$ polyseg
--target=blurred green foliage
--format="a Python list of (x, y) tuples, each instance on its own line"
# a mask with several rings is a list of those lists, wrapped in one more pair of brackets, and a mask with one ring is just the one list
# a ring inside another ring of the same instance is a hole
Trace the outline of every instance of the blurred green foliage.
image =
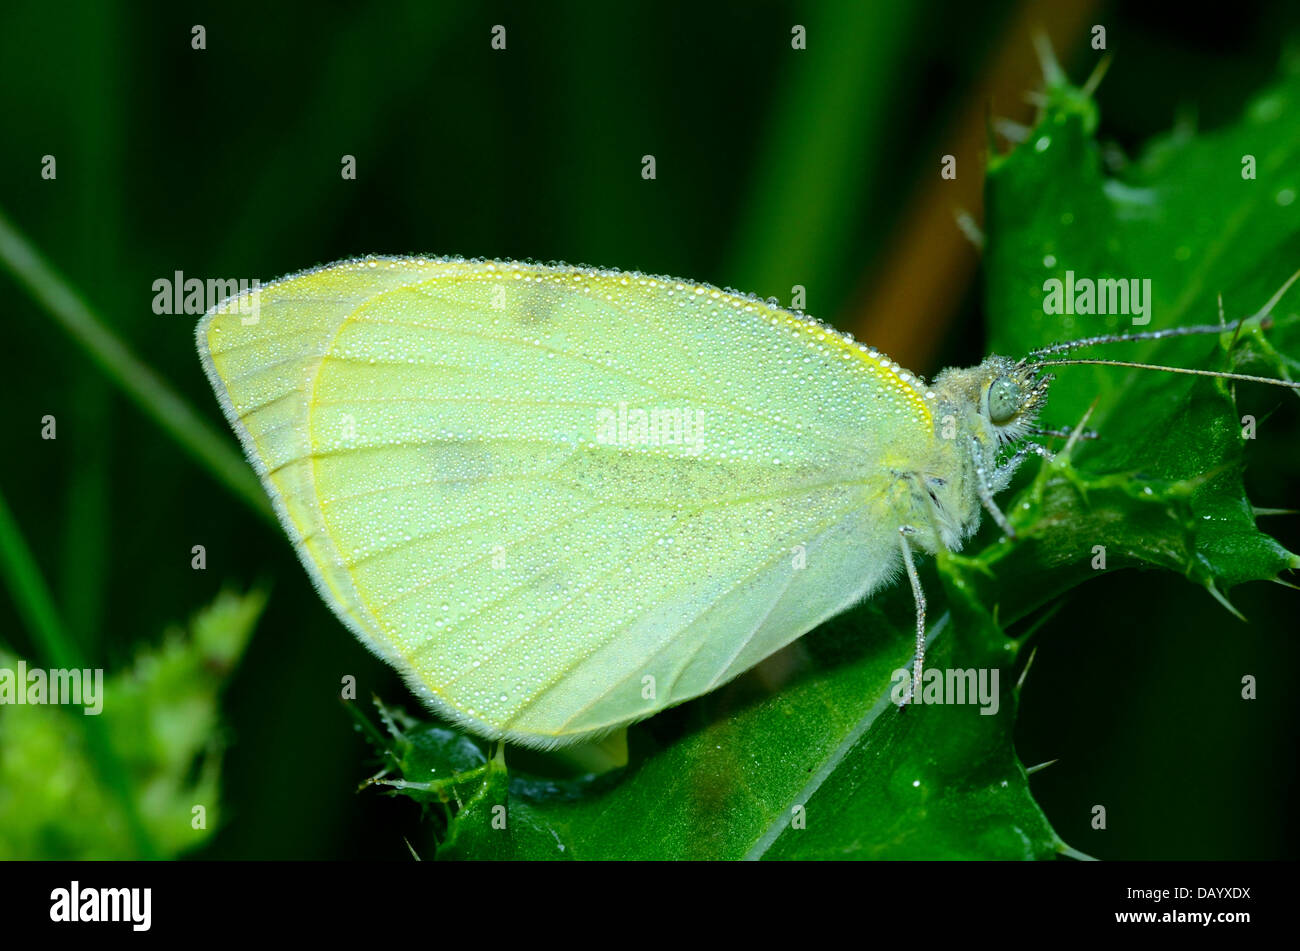
[[(830, 320), (848, 311), (870, 265), (890, 243), (910, 191), (932, 182), (947, 127), (1018, 7), (925, 2), (892, 12), (861, 3), (569, 4), (513, 6), (402, 2), (376, 7), (79, 3), (60, 10), (29, 0), (0, 11), (0, 98), (6, 119), (6, 148), (0, 151), (0, 208), (118, 339), (220, 433), (222, 424), (192, 348), (192, 318), (151, 314), (152, 282), (180, 270), (191, 276), (264, 278), (362, 252), (431, 252), (565, 260), (675, 274), (784, 297), (796, 282), (809, 288), (808, 310)], [(320, 602), (278, 529), (244, 505), (135, 406), (100, 369), (16, 280), (2, 275), (14, 336), (3, 390), (11, 441), (0, 484), (55, 603), (69, 646), (91, 665), (117, 670), (161, 644), (153, 633), (211, 600), (225, 582), (276, 577), (275, 595), (222, 701), (232, 742), (223, 759), (221, 828), (199, 854), (214, 857), (405, 857), (429, 830), (417, 805), (355, 792), (367, 748), (337, 703), (341, 677), (356, 675), (365, 693), (402, 697), (401, 683), (351, 639)], [(1174, 574), (1121, 572), (1092, 580), (1040, 630), (1036, 663), (1021, 693), (1016, 745), (1024, 762), (1062, 761), (1032, 778), (1033, 795), (1064, 840), (1100, 858), (1293, 856), (1295, 837), (1289, 806), (1297, 700), (1272, 673), (1296, 669), (1300, 650), (1283, 635), (1295, 613), (1292, 593), (1277, 586), (1241, 585), (1231, 599), (1253, 622), (1243, 626)], [(1271, 82), (1300, 12), (1285, 3), (1258, 3), (1209, 18), (1169, 18), (1131, 5), (1097, 6), (1117, 58), (1098, 94), (1105, 157), (1136, 146), (1191, 115), (1199, 132), (1234, 126), (1243, 102)], [(1300, 465), (1296, 409), (1243, 386), (1237, 398), (1267, 424), (1247, 450), (1246, 496), (1262, 505), (1290, 506)], [(1222, 289), (1231, 316), (1254, 310), (1288, 273), (1286, 240), (1270, 249), (1237, 232), (1258, 267), (1205, 272), (1187, 317), (1210, 321), (1205, 306)], [(50, 644), (23, 605), (0, 602), (0, 641), (11, 655), (48, 665)], [(689, 740), (696, 725), (712, 721), (706, 699), (632, 729), (631, 749)], [(983, 356), (978, 293), (971, 291), (940, 363), (969, 365)], [(908, 592), (896, 589), (871, 607), (892, 620), (856, 632), (869, 652), (909, 618)], [(994, 343), (1041, 306), (1030, 300), (1010, 308), (990, 282)], [(1126, 378), (1071, 368), (1126, 401), (1155, 399)], [(1244, 705), (1235, 682), (1247, 671), (1261, 675), (1261, 699)], [(1042, 247), (1025, 260), (1024, 288), (1041, 287)], [(62, 820), (88, 842), (96, 817), (71, 811)], [(1104, 834), (1088, 827), (1092, 804), (1108, 803), (1112, 822)], [(1293, 551), (1300, 545), (1295, 525), (1280, 517), (1269, 525)], [(790, 51), (790, 24), (808, 24), (809, 51)], [(489, 50), (490, 27), (508, 24), (509, 52)], [(798, 652), (842, 643), (833, 630), (810, 636)], [(76, 762), (75, 731), (45, 743)], [(681, 784), (698, 799), (712, 795), (708, 774)], [(641, 155), (657, 155), (659, 179), (640, 179)], [(340, 180), (343, 154), (357, 156), (358, 180)], [(43, 416), (58, 418), (58, 440), (38, 438)], [(192, 545), (208, 548), (207, 570), (190, 569)], [(58, 179), (40, 179), (43, 155), (57, 156)], [(206, 25), (207, 50), (190, 48), (193, 24)], [(1163, 174), (1154, 151), (1133, 174)], [(1173, 356), (1205, 360), (1211, 346)], [(1059, 401), (1057, 425), (1076, 421)]]
[[(187, 631), (169, 628), (158, 647), (142, 650), (128, 669), (104, 677), (98, 713), (86, 714), (80, 706), (0, 705), (0, 857), (31, 859), (93, 859), (173, 857), (200, 847), (219, 827), (223, 816), (219, 777), (223, 735), (218, 722), (219, 694), (249, 640), (267, 599), (264, 591), (242, 595), (226, 592), (194, 618)], [(117, 796), (93, 749), (99, 729), (126, 779), (128, 802)], [(0, 668), (15, 670), (19, 659), (0, 651)], [(138, 821), (142, 836), (131, 828)]]

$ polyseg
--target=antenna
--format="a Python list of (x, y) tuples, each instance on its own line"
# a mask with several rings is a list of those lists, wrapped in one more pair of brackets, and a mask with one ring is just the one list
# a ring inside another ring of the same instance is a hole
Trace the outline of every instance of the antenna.
[(1058, 343), (1032, 351), (1025, 358), (1031, 362), (1034, 358), (1099, 344), (1153, 340), (1182, 336), (1208, 334), (1220, 334), (1233, 330), (1238, 330), (1248, 318), (1244, 318), (1231, 325), (1218, 324), (1178, 327), (1132, 334), (1111, 334)]
[(1220, 296), (1220, 323), (1215, 325), (1197, 325), (1136, 333), (1103, 335), (1059, 343), (1030, 352), (1023, 362), (1036, 369), (1047, 366), (1076, 365), (1108, 365), (1214, 377), (1233, 380), (1262, 383), (1300, 390), (1300, 383), (1266, 377), (1228, 372), (1174, 367), (1135, 362), (1103, 359), (1073, 359), (1044, 360), (1040, 358), (1088, 346), (1112, 343), (1156, 340), (1187, 335), (1234, 333), (1234, 341), (1247, 320), (1260, 318), (1262, 326), (1267, 327), (1271, 322), (1270, 313), (1285, 293), (1300, 277), (1300, 270), (1296, 270), (1257, 313), (1241, 319), (1231, 324), (1224, 324), (1222, 318), (1222, 300)]
[(1232, 380), (1263, 383), (1300, 390), (1300, 382), (1281, 380), (1274, 378), (1220, 371), (1173, 367), (1135, 362), (1100, 359), (1067, 359), (1059, 360), (1038, 361), (1030, 365), (1036, 368), (1046, 366), (1077, 365), (1104, 365), (1157, 370), (1176, 373), (1214, 377)]

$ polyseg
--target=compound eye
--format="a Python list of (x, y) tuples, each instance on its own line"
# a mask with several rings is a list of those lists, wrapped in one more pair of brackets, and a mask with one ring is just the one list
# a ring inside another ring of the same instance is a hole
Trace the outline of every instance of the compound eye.
[(1024, 399), (1020, 386), (1010, 378), (1003, 376), (995, 379), (990, 386), (987, 395), (990, 421), (996, 425), (1004, 425), (1012, 421), (1021, 411)]

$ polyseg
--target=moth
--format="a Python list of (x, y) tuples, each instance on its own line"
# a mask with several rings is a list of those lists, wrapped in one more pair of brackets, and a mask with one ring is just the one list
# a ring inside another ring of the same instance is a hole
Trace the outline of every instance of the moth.
[[(247, 291), (206, 314), (197, 327), (198, 352), (218, 399), (318, 592), (347, 628), (398, 671), (429, 708), (480, 736), (544, 748), (590, 739), (712, 690), (906, 573), (916, 601), (915, 684), (923, 671), (926, 602), (914, 564), (916, 554), (959, 549), (988, 513), (1009, 537), (1015, 533), (995, 501), (1026, 457), (1046, 454), (1037, 420), (1052, 380), (1046, 368), (1069, 363), (1141, 364), (1061, 357), (1078, 346), (1225, 331), (1221, 325), (1099, 337), (1040, 350), (1018, 360), (994, 355), (972, 368), (943, 370), (931, 384), (822, 322), (750, 296), (688, 281), (615, 270), (462, 258), (372, 257), (311, 269)], [(1294, 387), (1298, 384), (1237, 374), (1179, 370)]]

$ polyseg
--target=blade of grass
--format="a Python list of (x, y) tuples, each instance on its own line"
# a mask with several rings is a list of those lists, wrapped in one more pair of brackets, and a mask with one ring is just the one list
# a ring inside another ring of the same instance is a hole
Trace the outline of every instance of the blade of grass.
[[(66, 261), (70, 252), (84, 265), (79, 279), (95, 289), (96, 305), (106, 313), (123, 315), (119, 333), (129, 338), (141, 319), (130, 312), (132, 288), (118, 277), (139, 244), (134, 235), (136, 217), (126, 214), (127, 192), (120, 184), (130, 179), (126, 143), (132, 127), (130, 112), (139, 101), (125, 90), (129, 69), (144, 40), (114, 4), (97, 4), (85, 10), (84, 29), (68, 32), (69, 53), (99, 80), (87, 84), (77, 93), (82, 107), (68, 111), (66, 126), (78, 153), (97, 157), (66, 184), (83, 220), (98, 222), (100, 227), (77, 229), (57, 256)], [(88, 655), (95, 656), (109, 586), (114, 519), (121, 516), (113, 504), (110, 487), (119, 477), (113, 467), (131, 464), (129, 455), (116, 455), (110, 450), (122, 438), (120, 407), (110, 384), (101, 374), (78, 373), (72, 387), (73, 402), (62, 411), (73, 416), (80, 460), (66, 476), (60, 564), (51, 567), (50, 576), (67, 633)], [(103, 241), (104, 234), (118, 235), (119, 241)]]
[(44, 583), (34, 559), (23, 538), (2, 494), (0, 494), (0, 569), (11, 592), (15, 606), (46, 660), (58, 667), (71, 668), (79, 666), (79, 652), (76, 646), (66, 635), (59, 620), (53, 601)]
[(819, 44), (816, 55), (786, 49), (788, 76), (772, 110), (755, 177), (725, 275), (732, 284), (764, 295), (787, 295), (793, 282), (818, 290), (822, 303), (809, 305), (824, 314), (834, 275), (844, 273), (843, 261), (875, 160), (870, 145), (889, 142), (887, 123), (895, 92), (892, 79), (899, 71), (916, 30), (924, 28), (920, 4), (876, 4), (839, 0), (816, 7), (808, 26), (809, 44)]
[(275, 521), (269, 502), (252, 469), (236, 450), (229, 438), (219, 433), (143, 361), (136, 357), (88, 306), (80, 294), (66, 282), (0, 211), (0, 262), (4, 263), (37, 302), (47, 310), (118, 387), (181, 445), (194, 459), (202, 464), (215, 478), (268, 520)]
[[(19, 613), (27, 624), (33, 638), (43, 651), (40, 661), (61, 669), (78, 669), (86, 666), (78, 648), (65, 632), (50, 594), (33, 556), (15, 521), (2, 493), (0, 493), (0, 571), (10, 591)], [(157, 855), (141, 817), (126, 767), (115, 751), (106, 725), (101, 716), (82, 716), (73, 718), (81, 723), (85, 731), (88, 750), (103, 783), (118, 799), (139, 856), (148, 859)]]

